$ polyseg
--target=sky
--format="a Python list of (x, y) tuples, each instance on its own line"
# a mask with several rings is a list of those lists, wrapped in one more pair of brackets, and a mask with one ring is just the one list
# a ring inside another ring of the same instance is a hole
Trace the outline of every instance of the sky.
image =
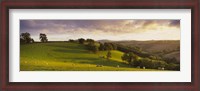
[(20, 33), (24, 33), (27, 32), (31, 34), (31, 39), (32, 37), (35, 41), (39, 41), (39, 35), (40, 33), (44, 33), (46, 34), (49, 41), (66, 41), (70, 39), (74, 39), (83, 38), (87, 39), (88, 38), (96, 40), (113, 40), (117, 41), (124, 40), (138, 40), (142, 41), (147, 40), (180, 40), (180, 20), (141, 20), (135, 19), (129, 20), (131, 19), (121, 20), (104, 20), (100, 19), (102, 20), (20, 20)]

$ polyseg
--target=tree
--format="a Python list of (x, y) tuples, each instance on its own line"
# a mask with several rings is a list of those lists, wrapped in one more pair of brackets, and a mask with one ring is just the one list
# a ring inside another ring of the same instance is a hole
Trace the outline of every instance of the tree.
[(126, 61), (128, 58), (129, 57), (127, 53), (124, 53), (122, 57), (120, 58), (124, 61)]
[(151, 59), (147, 58), (143, 58), (141, 61), (140, 66), (142, 67), (151, 68), (152, 64), (151, 66), (152, 62)]
[(34, 38), (33, 40), (32, 38), (30, 43), (34, 43)]
[(109, 43), (112, 45), (112, 49), (115, 50), (117, 50), (117, 45), (113, 43)]
[(163, 59), (166, 63), (171, 64), (169, 63), (179, 64), (179, 61), (176, 61), (178, 60), (174, 57), (170, 58), (163, 58)]
[(130, 65), (133, 60), (134, 62), (134, 54), (131, 52), (129, 52), (128, 55), (128, 59), (127, 60), (129, 63)]
[(166, 69), (171, 70), (178, 70), (175, 68), (179, 65), (172, 63), (170, 63), (166, 65)]
[(124, 53), (122, 57), (120, 58), (125, 61), (126, 61), (131, 65), (136, 65), (133, 63), (136, 63), (134, 62), (139, 60), (139, 56), (138, 56), (131, 52), (127, 53)]
[(106, 57), (107, 55), (107, 59), (110, 59), (111, 57), (111, 53), (112, 52), (108, 51)]
[(69, 42), (74, 42), (74, 40), (73, 39), (69, 39)]
[(38, 38), (42, 41), (40, 42), (47, 42), (48, 40), (46, 34), (40, 33), (40, 37)]
[(20, 44), (25, 44), (26, 43), (24, 39), (20, 38)]
[(85, 40), (86, 39), (81, 38), (79, 40), (78, 38), (78, 42), (81, 44), (84, 44)]
[(94, 53), (97, 53), (99, 51), (98, 48), (99, 50), (98, 46), (94, 45), (92, 45), (91, 48)]
[(148, 58), (155, 60), (157, 59), (157, 57), (152, 55)]
[(94, 43), (95, 41), (92, 39), (87, 39), (86, 42), (90, 43)]
[(165, 67), (167, 64), (167, 63), (163, 61), (159, 61), (159, 63), (161, 67)]
[(31, 38), (29, 33), (25, 32), (27, 33), (21, 33), (20, 38), (20, 42), (23, 43), (30, 43), (31, 42)]
[(138, 60), (134, 60), (132, 64), (134, 66), (140, 66), (141, 64), (141, 59), (136, 59)]
[(86, 45), (87, 47), (87, 49), (95, 53), (97, 53), (99, 51), (99, 47), (92, 42), (90, 42)]
[(104, 43), (104, 50), (109, 50), (107, 51), (113, 50), (113, 48), (111, 44), (109, 43)]
[(104, 50), (104, 45), (101, 43), (100, 42), (99, 50), (102, 51)]
[(135, 48), (138, 52), (142, 52), (142, 48), (141, 48), (137, 46), (135, 46)]

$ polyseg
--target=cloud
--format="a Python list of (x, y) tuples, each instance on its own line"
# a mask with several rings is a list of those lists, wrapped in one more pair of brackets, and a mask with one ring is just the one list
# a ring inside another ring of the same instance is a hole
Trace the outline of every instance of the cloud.
[(178, 27), (179, 29), (180, 25), (180, 20), (175, 20), (171, 21), (169, 25), (171, 26)]
[(117, 36), (125, 34), (130, 34), (136, 33), (134, 34), (139, 34), (151, 31), (151, 32), (158, 31), (162, 31), (173, 30), (175, 31), (180, 30), (180, 20), (20, 20), (20, 32), (28, 32), (32, 34), (30, 35), (36, 36), (40, 34), (38, 33), (45, 33), (48, 35), (67, 35), (72, 37), (75, 36), (81, 36), (83, 35), (92, 36), (92, 34), (96, 36), (97, 37), (102, 37), (102, 35), (113, 36)]

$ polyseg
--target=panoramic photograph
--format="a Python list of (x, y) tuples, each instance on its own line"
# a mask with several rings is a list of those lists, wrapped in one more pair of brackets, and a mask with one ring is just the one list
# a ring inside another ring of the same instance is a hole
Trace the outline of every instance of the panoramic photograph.
[(20, 63), (20, 71), (180, 71), (180, 35), (181, 31), (180, 24), (180, 20), (156, 19), (108, 19), (76, 20), (59, 20), (25, 19), (20, 21)]

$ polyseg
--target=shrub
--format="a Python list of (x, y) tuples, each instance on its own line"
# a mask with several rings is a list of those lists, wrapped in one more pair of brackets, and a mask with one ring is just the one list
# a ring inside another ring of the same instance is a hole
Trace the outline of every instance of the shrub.
[(93, 43), (91, 42), (86, 45), (88, 49), (89, 50), (95, 53), (97, 53), (99, 51), (99, 47)]
[(85, 40), (86, 39), (81, 38), (79, 40), (78, 38), (78, 42), (81, 44), (84, 44)]
[(171, 63), (169, 64), (165, 67), (165, 68), (169, 70), (180, 70), (180, 65), (178, 64)]

